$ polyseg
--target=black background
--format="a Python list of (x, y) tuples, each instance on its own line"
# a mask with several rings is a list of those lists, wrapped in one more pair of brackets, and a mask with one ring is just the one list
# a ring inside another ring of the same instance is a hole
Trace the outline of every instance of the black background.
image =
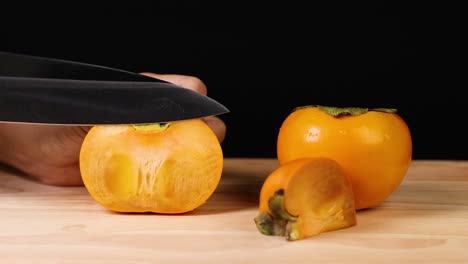
[(207, 3), (203, 1), (151, 1), (101, 5), (63, 2), (51, 4), (28, 2), (1, 5), (0, 10), (0, 50), (86, 62), (138, 72), (174, 73), (198, 76), (208, 86), (208, 95), (230, 108), (230, 113), (219, 116), (226, 122), (228, 130), (223, 146), (225, 157), (276, 157), (276, 137), (282, 122), (295, 106), (313, 104), (341, 106), (385, 107), (397, 108), (413, 133), (413, 159), (466, 159), (465, 99), (463, 91), (467, 83), (462, 80), (465, 64), (457, 48), (466, 31), (461, 25), (460, 7), (389, 1), (370, 1), (365, 3), (333, 2), (325, 4), (282, 2), (251, 5), (237, 2)]

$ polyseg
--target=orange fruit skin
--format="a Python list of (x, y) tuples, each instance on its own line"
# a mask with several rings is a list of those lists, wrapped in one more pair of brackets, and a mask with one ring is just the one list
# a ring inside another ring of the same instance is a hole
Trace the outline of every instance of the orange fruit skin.
[(288, 163), (278, 167), (270, 173), (263, 183), (260, 193), (259, 206), (259, 212), (270, 212), (269, 208), (268, 201), (274, 194), (278, 190), (286, 188), (291, 178), (306, 164), (311, 161), (307, 158), (301, 158)]
[(150, 212), (171, 214), (188, 212), (193, 210), (205, 203), (215, 190), (220, 180), (223, 166), (223, 153), (216, 135), (204, 121), (197, 119), (172, 122), (165, 130), (139, 130), (130, 125), (98, 125), (93, 127), (84, 139), (80, 154), (80, 168), (83, 181), (90, 195), (100, 204), (110, 210), (120, 212)]
[(375, 207), (383, 202), (398, 188), (405, 176), (412, 158), (412, 141), (410, 131), (404, 120), (398, 114), (372, 111), (356, 116), (344, 116), (337, 118), (322, 111), (317, 107), (306, 107), (297, 109), (288, 115), (281, 125), (277, 140), (277, 159), (280, 164), (302, 157), (326, 157), (336, 160), (343, 168), (351, 181), (356, 202), (356, 209), (361, 209)]

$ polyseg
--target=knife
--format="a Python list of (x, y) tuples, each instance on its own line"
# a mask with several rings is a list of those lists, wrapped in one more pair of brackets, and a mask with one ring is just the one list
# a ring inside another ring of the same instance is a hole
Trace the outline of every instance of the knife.
[(73, 61), (7, 52), (0, 52), (0, 122), (36, 123), (44, 124), (81, 125), (114, 124), (139, 124), (167, 122), (219, 115), (230, 112), (226, 107), (210, 97), (169, 82), (124, 70), (97, 65)]

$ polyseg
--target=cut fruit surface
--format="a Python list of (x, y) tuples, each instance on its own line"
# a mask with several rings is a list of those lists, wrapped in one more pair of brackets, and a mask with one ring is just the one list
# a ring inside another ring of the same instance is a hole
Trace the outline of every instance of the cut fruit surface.
[(284, 236), (289, 240), (297, 240), (316, 235), (324, 232), (346, 228), (357, 224), (352, 187), (348, 178), (339, 164), (333, 160), (326, 158), (300, 158), (281, 165), (270, 174), (265, 181), (261, 190), (258, 216), (254, 219), (258, 229), (263, 234)]

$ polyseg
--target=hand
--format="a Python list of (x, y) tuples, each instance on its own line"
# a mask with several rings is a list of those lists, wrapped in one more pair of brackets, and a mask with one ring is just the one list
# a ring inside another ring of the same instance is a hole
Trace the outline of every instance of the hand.
[[(83, 185), (79, 169), (79, 153), (83, 140), (91, 126), (73, 126), (51, 125), (8, 123), (0, 123), (0, 162), (10, 165), (43, 183), (51, 185), (68, 186), (79, 185)], [(207, 94), (207, 89), (204, 83), (196, 77), (179, 75), (162, 75), (151, 73), (142, 73), (142, 74), (171, 82), (186, 88), (194, 90), (203, 94)], [(204, 119), (213, 130), (221, 143), (224, 139), (226, 131), (226, 127), (223, 121), (217, 117), (209, 117)]]

